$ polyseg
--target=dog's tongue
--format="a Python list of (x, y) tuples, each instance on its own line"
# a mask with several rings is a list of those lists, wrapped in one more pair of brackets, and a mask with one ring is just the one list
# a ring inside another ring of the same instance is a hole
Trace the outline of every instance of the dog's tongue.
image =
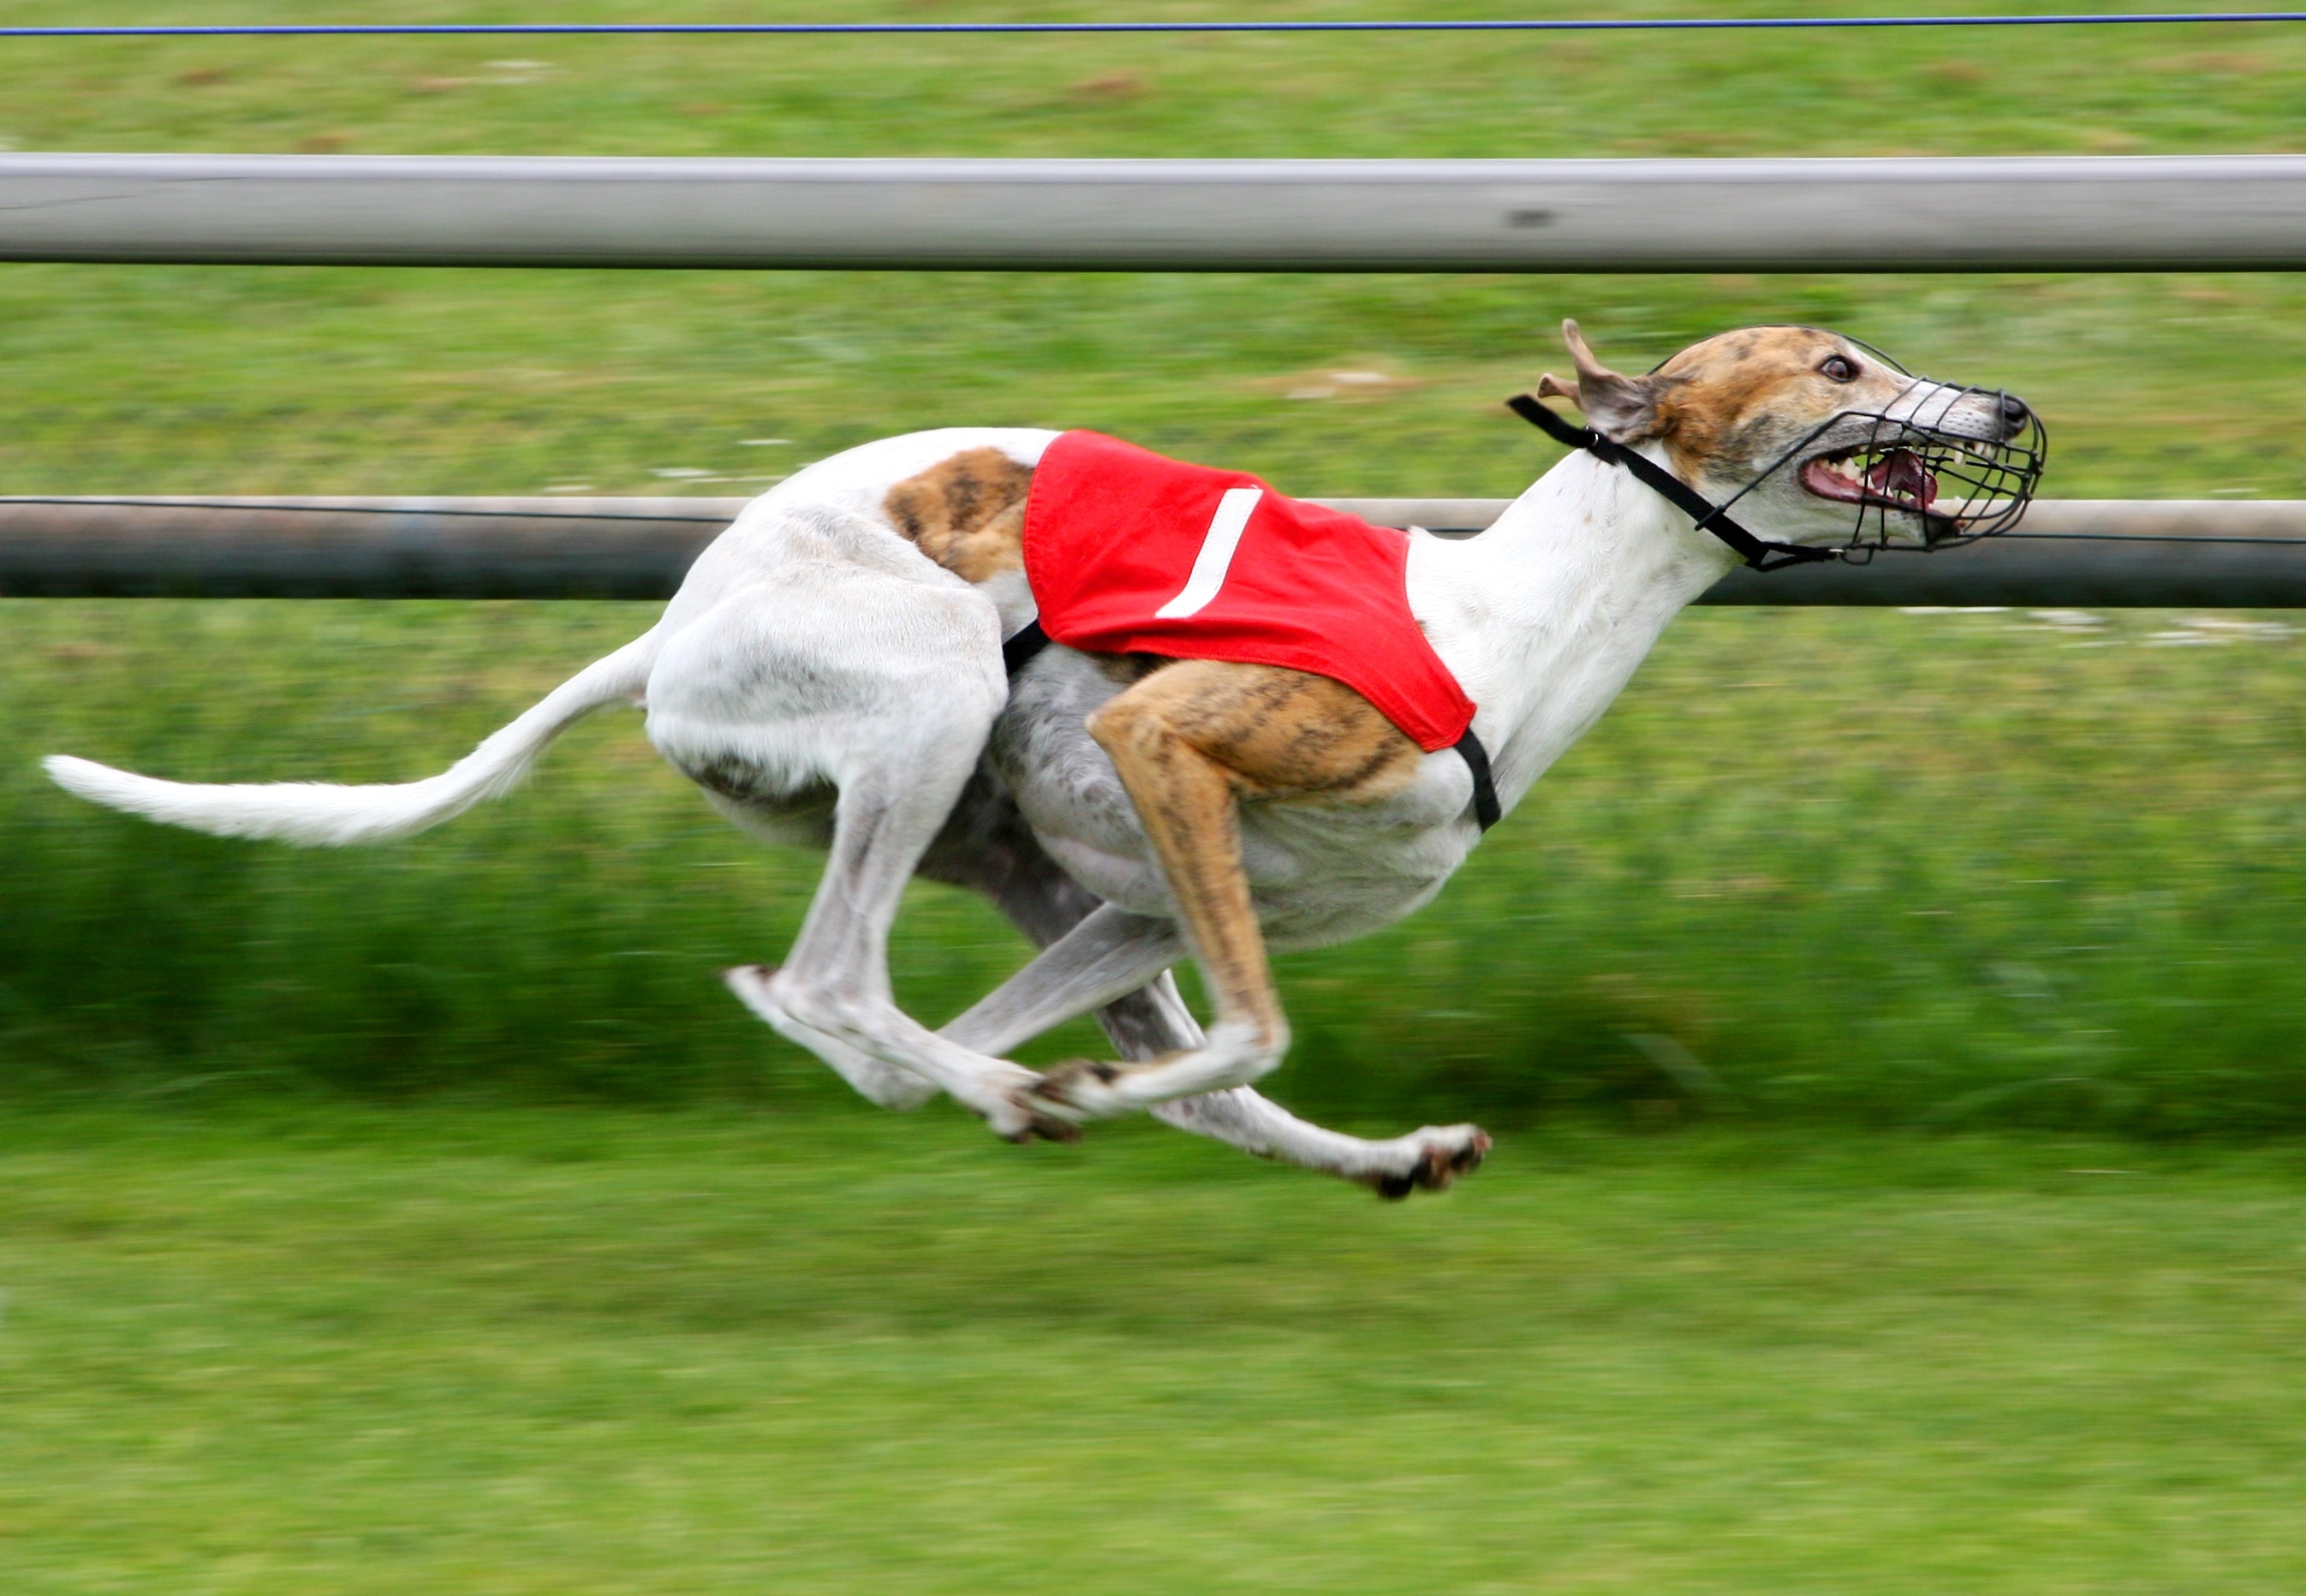
[(1928, 508), (1937, 495), (1937, 483), (1934, 474), (1926, 470), (1917, 455), (1907, 449), (1892, 449), (1877, 461), (1866, 474), (1867, 486), (1880, 495), (1900, 499)]

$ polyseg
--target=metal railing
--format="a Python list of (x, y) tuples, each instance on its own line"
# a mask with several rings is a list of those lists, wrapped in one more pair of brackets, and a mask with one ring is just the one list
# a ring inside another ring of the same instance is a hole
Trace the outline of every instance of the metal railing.
[[(2306, 267), (2306, 157), (1641, 160), (922, 160), (0, 154), (0, 260), (497, 266), (1502, 271), (2279, 269)], [(0, 594), (656, 599), (666, 595), (742, 499), (0, 499)], [(1732, 575), (1702, 602), (1720, 603), (2306, 607), (2306, 502), (2055, 501), (2037, 505), (2021, 533), (1946, 554)], [(1337, 500), (1378, 521), (1468, 533), (1489, 522), (1502, 500)]]
[[(659, 600), (670, 594), (697, 552), (749, 501), (741, 499), (639, 498), (73, 499), (0, 499), (0, 595), (23, 597), (133, 596)], [(1760, 575), (1735, 571), (1700, 602), (1722, 604), (2306, 608), (2306, 501), (2051, 501), (2037, 503), (2019, 533), (1934, 555), (1887, 552), (1868, 565), (1820, 564)], [(1464, 499), (1328, 500), (1374, 521), (1466, 534), (1490, 524), (1507, 501)]]
[(0, 155), (0, 260), (290, 264), (1333, 271), (1798, 271), (2265, 269), (2306, 268), (2306, 156), (1660, 160), (946, 160), (21, 154)]

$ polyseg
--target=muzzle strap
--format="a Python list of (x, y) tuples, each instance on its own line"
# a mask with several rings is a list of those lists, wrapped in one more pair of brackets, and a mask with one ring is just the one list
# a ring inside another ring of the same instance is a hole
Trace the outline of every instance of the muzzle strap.
[(1576, 426), (1529, 393), (1514, 396), (1506, 402), (1514, 412), (1562, 444), (1590, 453), (1605, 463), (1623, 467), (1639, 482), (1691, 516), (1697, 526), (1725, 543), (1755, 571), (1840, 558), (1841, 550), (1772, 542), (1757, 538), (1730, 517), (1725, 507), (1716, 505), (1655, 463), (1592, 429)]

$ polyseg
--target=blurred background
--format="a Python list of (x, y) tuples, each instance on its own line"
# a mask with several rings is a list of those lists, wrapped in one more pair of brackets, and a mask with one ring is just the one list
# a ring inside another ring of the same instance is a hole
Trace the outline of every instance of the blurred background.
[[(1380, 936), (1280, 963), (1298, 1041), (1273, 1095), (1316, 1118), (1374, 1131), (1474, 1117), (1501, 1134), (1499, 1158), (1458, 1194), (1396, 1209), (1140, 1127), (1098, 1128), (1082, 1148), (1006, 1149), (944, 1106), (892, 1121), (739, 1010), (712, 972), (782, 952), (819, 865), (739, 838), (612, 713), (563, 738), (518, 797), (389, 849), (312, 853), (169, 832), (73, 802), (36, 771), (56, 750), (189, 780), (407, 780), (438, 769), (654, 613), (636, 605), (0, 600), (0, 1565), (14, 1591), (1127, 1590), (2295, 1590), (2305, 1573), (2298, 1144), (2306, 1124), (2306, 642), (2284, 613), (1696, 610), (1431, 909)], [(1624, 369), (1747, 321), (1826, 323), (1937, 376), (2023, 394), (2055, 435), (2048, 496), (2306, 498), (2306, 290), (2293, 275), (1695, 277), (636, 272), (0, 266), (0, 492), (739, 495), (872, 436), (959, 422), (1097, 428), (1315, 495), (1512, 495), (1555, 456), (1498, 403), (1556, 366), (1564, 315)], [(0, 144), (18, 149), (554, 154), (1410, 157), (2268, 152), (2306, 149), (2306, 27), (1605, 36), (0, 41)], [(918, 886), (893, 953), (905, 1004), (938, 1022), (1022, 962), (1024, 943), (973, 899)], [(250, 0), (216, 11), (0, 4), (0, 21), (548, 20), (514, 8), (373, 2), (343, 15)], [(1003, 10), (1004, 17), (1386, 17), (1387, 3), (1145, 4)], [(946, 0), (818, 4), (773, 19), (984, 20)], [(1836, 13), (1849, 6), (1712, 0), (1625, 13)], [(650, 20), (607, 0), (568, 0), (549, 21)], [(1555, 0), (1451, 15), (1605, 14)], [(770, 17), (705, 0), (668, 20)], [(1099, 1047), (1077, 1026), (1021, 1056)]]

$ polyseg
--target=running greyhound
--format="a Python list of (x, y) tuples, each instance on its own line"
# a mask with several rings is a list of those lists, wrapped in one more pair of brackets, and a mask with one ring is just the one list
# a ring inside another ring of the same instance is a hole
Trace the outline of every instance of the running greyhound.
[[(1604, 368), (1568, 322), (1575, 382), (1543, 379), (1539, 396), (1574, 401), (1597, 441), (1557, 464), (1478, 537), (1402, 533), (1398, 602), (1470, 707), (1474, 757), (1418, 739), (1336, 676), (1274, 662), (1043, 647), (1011, 674), (1003, 646), (1038, 624), (1027, 536), (1037, 471), (1066, 434), (1025, 429), (953, 428), (882, 439), (814, 464), (756, 500), (699, 558), (653, 629), (574, 677), (441, 775), (404, 785), (176, 784), (58, 755), (46, 768), (69, 791), (124, 811), (213, 833), (335, 846), (409, 835), (513, 788), (553, 735), (593, 709), (636, 701), (655, 747), (743, 829), (828, 851), (824, 878), (782, 968), (740, 966), (723, 977), (744, 1003), (879, 1105), (904, 1109), (944, 1090), (1007, 1138), (1072, 1137), (1082, 1123), (1137, 1110), (1261, 1155), (1365, 1183), (1389, 1196), (1445, 1187), (1482, 1161), (1490, 1138), (1470, 1124), (1365, 1141), (1301, 1122), (1251, 1088), (1285, 1057), (1290, 1037), (1267, 951), (1329, 944), (1388, 926), (1431, 900), (1476, 844), (1484, 814), (1507, 811), (1612, 702), (1671, 618), (1741, 559), (1687, 503), (1735, 499), (1738, 521), (1779, 548), (1822, 551), (1848, 541), (1853, 510), (1892, 541), (1927, 547), (1961, 528), (1939, 505), (1931, 448), (1997, 449), (2035, 423), (2011, 396), (1917, 379), (1856, 341), (1811, 328), (1759, 327), (1708, 337), (1638, 377)], [(982, 892), (1041, 947), (1022, 971), (939, 1030), (894, 1004), (884, 948), (907, 881), (915, 874)], [(1002, 1056), (1030, 1037), (1097, 1010), (1121, 1059), (1034, 1071)], [(1241, 534), (1221, 506), (1173, 609), (1231, 580)], [(1205, 1033), (1180, 1000), (1169, 969), (1187, 954), (1199, 960), (1215, 1011)]]

